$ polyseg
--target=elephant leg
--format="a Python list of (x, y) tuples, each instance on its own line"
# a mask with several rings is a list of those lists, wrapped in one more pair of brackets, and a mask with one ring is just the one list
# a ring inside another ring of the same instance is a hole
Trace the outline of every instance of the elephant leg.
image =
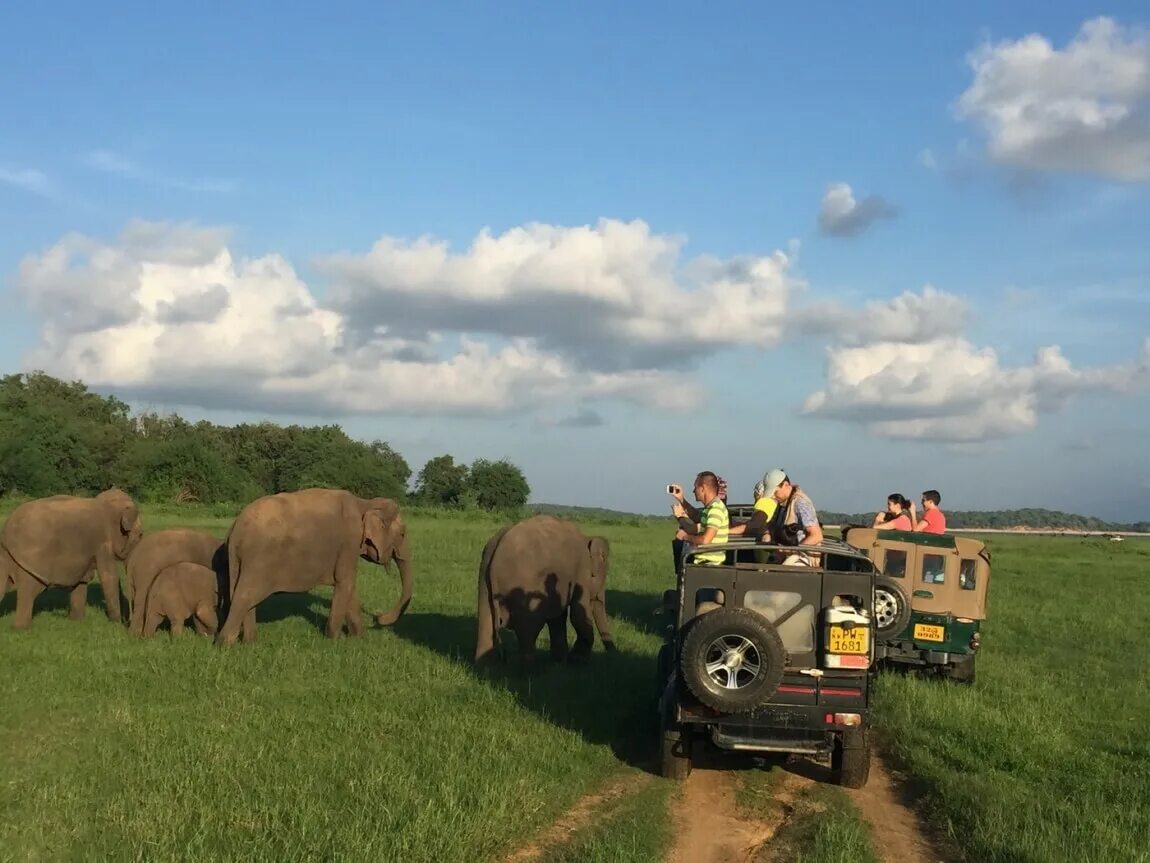
[(551, 618), (547, 622), (550, 640), (550, 654), (553, 659), (560, 662), (565, 661), (568, 655), (567, 628), (567, 619), (568, 611), (565, 607), (559, 614)]
[(87, 600), (88, 586), (87, 582), (81, 582), (74, 587), (70, 592), (70, 608), (69, 619), (76, 621), (84, 619), (87, 605)]
[(31, 575), (22, 572), (16, 576), (17, 605), (13, 627), (17, 629), (27, 629), (31, 624), (35, 599), (44, 591), (45, 586)]
[(122, 623), (122, 615), (120, 585), (120, 581), (117, 562), (110, 552), (102, 550), (96, 556), (96, 567), (104, 597), (108, 619), (116, 623)]
[(343, 552), (335, 563), (333, 577), (334, 586), (326, 629), (327, 638), (337, 638), (342, 634), (345, 620), (349, 612), (349, 607), (356, 593), (356, 574), (359, 558), (358, 553)]
[(151, 637), (157, 630), (164, 617), (164, 613), (159, 609), (153, 608), (148, 610), (145, 620), (142, 625), (141, 634), (144, 637)]
[(363, 623), (361, 607), (355, 586), (353, 585), (347, 607), (345, 613), (345, 620), (347, 625), (348, 635), (351, 637), (357, 637), (361, 635), (363, 631)]
[(176, 637), (183, 634), (185, 627), (185, 616), (183, 610), (169, 618), (170, 626), (170, 632), (172, 637)]
[(570, 605), (570, 614), (571, 622), (576, 634), (575, 642), (569, 657), (571, 661), (586, 661), (590, 654), (594, 643), (594, 629), (586, 600), (582, 598)]
[(536, 643), (543, 626), (543, 621), (534, 615), (524, 615), (514, 622), (513, 626), (517, 638), (521, 660), (526, 665), (534, 665), (536, 658)]
[(250, 586), (252, 582), (241, 580), (233, 593), (228, 614), (223, 626), (216, 635), (216, 644), (235, 644), (242, 626), (244, 643), (254, 642), (256, 625), (256, 606), (272, 592), (268, 588)]

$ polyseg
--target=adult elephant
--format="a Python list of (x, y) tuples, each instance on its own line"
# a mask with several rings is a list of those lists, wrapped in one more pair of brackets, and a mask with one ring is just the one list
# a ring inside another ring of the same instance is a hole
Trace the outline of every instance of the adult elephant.
[(216, 644), (234, 644), (242, 626), (245, 643), (255, 639), (255, 605), (274, 592), (306, 592), (319, 585), (335, 585), (325, 634), (332, 639), (340, 635), (346, 620), (349, 635), (358, 636), (362, 631), (361, 609), (356, 591), (357, 564), (361, 557), (380, 566), (394, 559), (401, 579), (401, 598), (392, 610), (375, 614), (376, 623), (385, 626), (395, 623), (406, 609), (412, 596), (411, 554), (406, 535), (406, 526), (395, 500), (384, 498), (364, 499), (340, 489), (313, 488), (261, 497), (247, 505), (234, 521), (227, 539), (230, 600), (227, 616), (215, 639)]
[(224, 540), (203, 531), (184, 528), (172, 528), (149, 533), (144, 536), (128, 558), (126, 565), (130, 628), (133, 634), (142, 635), (147, 617), (147, 603), (152, 585), (159, 573), (167, 567), (182, 563), (194, 563), (212, 570), (216, 573), (221, 597), (227, 593), (227, 550)]
[[(592, 650), (596, 628), (607, 650), (616, 649), (607, 622), (605, 599), (610, 543), (603, 536), (586, 537), (574, 523), (550, 515), (536, 515), (501, 530), (488, 541), (482, 553), (478, 576), (477, 633), (475, 663), (491, 657), (497, 632), (506, 627), (516, 632), (521, 658), (532, 663), (535, 653), (535, 642), (545, 623), (549, 629), (551, 655), (557, 659), (585, 660)], [(568, 654), (567, 635), (568, 612), (577, 637), (574, 646)]]
[(121, 622), (121, 595), (117, 561), (125, 561), (142, 537), (142, 527), (138, 507), (127, 493), (117, 488), (111, 488), (91, 498), (68, 495), (58, 495), (27, 501), (12, 511), (0, 533), (0, 582), (5, 594), (10, 583), (15, 585), (17, 597), (14, 627), (20, 629), (30, 627), (35, 599), (45, 588), (63, 588), (71, 591), (71, 620), (82, 619), (86, 609), (88, 585), (94, 569), (99, 575), (109, 620)]

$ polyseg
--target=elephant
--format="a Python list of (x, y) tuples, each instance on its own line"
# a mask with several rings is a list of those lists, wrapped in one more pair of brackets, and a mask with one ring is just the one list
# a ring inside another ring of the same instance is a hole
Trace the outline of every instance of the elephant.
[(213, 569), (222, 592), (226, 590), (227, 578), (227, 553), (225, 541), (204, 531), (182, 528), (173, 528), (148, 533), (143, 537), (126, 562), (129, 608), (130, 631), (137, 635), (143, 634), (152, 585), (160, 572), (171, 565), (187, 562)]
[(108, 618), (117, 623), (121, 622), (121, 593), (117, 562), (127, 559), (142, 537), (142, 525), (138, 507), (131, 497), (121, 489), (112, 487), (91, 498), (69, 495), (58, 495), (36, 499), (20, 504), (9, 516), (0, 533), (0, 595), (6, 593), (10, 583), (16, 587), (17, 599), (14, 628), (23, 629), (30, 626), (35, 598), (46, 588), (65, 588), (71, 591), (71, 620), (81, 620), (85, 615), (88, 585), (95, 569), (102, 585)]
[(373, 614), (378, 625), (393, 625), (405, 611), (412, 597), (412, 559), (406, 525), (396, 502), (387, 498), (363, 499), (343, 489), (309, 488), (264, 496), (249, 503), (235, 519), (227, 537), (230, 600), (226, 618), (215, 639), (217, 646), (235, 643), (242, 625), (244, 642), (255, 641), (256, 605), (275, 592), (306, 592), (318, 585), (334, 585), (326, 631), (327, 638), (338, 638), (346, 621), (349, 636), (360, 636), (363, 627), (356, 589), (357, 564), (361, 557), (380, 566), (395, 560), (401, 581), (401, 598), (392, 610)]
[(147, 616), (143, 629), (144, 636), (153, 636), (164, 617), (169, 620), (172, 635), (177, 636), (183, 633), (185, 621), (192, 616), (195, 630), (202, 635), (214, 635), (218, 627), (217, 607), (218, 601), (218, 575), (212, 568), (191, 562), (179, 562), (166, 567), (156, 575), (147, 599)]
[[(479, 664), (492, 656), (497, 633), (504, 628), (515, 630), (521, 659), (528, 665), (534, 662), (536, 640), (545, 622), (549, 628), (551, 656), (557, 660), (586, 661), (594, 644), (593, 620), (607, 651), (616, 649), (607, 621), (605, 596), (609, 554), (609, 541), (601, 536), (586, 537), (574, 523), (549, 515), (535, 515), (503, 528), (489, 539), (483, 551), (478, 574), (477, 637), (474, 661)], [(577, 637), (569, 653), (567, 635), (568, 612)]]

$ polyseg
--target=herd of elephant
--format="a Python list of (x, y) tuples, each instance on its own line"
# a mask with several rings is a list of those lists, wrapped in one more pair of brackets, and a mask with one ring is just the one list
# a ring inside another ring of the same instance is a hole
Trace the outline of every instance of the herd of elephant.
[[(364, 625), (355, 583), (360, 558), (378, 565), (397, 564), (402, 594), (394, 608), (372, 615), (379, 626), (393, 626), (407, 610), (413, 594), (412, 557), (405, 521), (395, 500), (384, 498), (364, 499), (342, 489), (312, 488), (260, 497), (241, 509), (223, 540), (203, 531), (179, 527), (144, 533), (139, 508), (128, 493), (113, 487), (93, 497), (59, 495), (23, 502), (11, 513), (0, 531), (0, 599), (14, 585), (17, 596), (14, 627), (30, 627), (35, 599), (47, 588), (70, 590), (70, 618), (82, 619), (87, 605), (87, 589), (94, 573), (99, 576), (109, 619), (122, 623), (119, 562), (126, 571), (129, 629), (134, 635), (151, 636), (166, 618), (173, 635), (180, 634), (189, 618), (198, 633), (214, 636), (217, 646), (255, 640), (256, 605), (276, 592), (306, 592), (320, 585), (333, 586), (326, 633), (329, 638), (361, 635)], [(522, 658), (530, 663), (541, 628), (547, 624), (553, 658), (584, 661), (592, 650), (596, 628), (607, 650), (615, 649), (606, 616), (605, 589), (610, 544), (603, 536), (586, 537), (573, 522), (540, 514), (504, 527), (488, 540), (481, 554), (478, 578), (475, 661), (491, 658), (501, 629), (514, 630)], [(577, 637), (568, 651), (568, 616)]]

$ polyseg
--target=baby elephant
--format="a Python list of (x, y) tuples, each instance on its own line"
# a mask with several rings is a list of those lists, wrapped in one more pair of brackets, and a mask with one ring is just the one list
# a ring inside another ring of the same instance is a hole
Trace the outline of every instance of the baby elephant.
[(155, 578), (147, 602), (147, 614), (143, 634), (147, 637), (153, 635), (163, 618), (168, 618), (172, 636), (183, 634), (185, 620), (192, 616), (195, 630), (202, 635), (214, 635), (218, 628), (217, 606), (218, 596), (217, 573), (212, 569), (192, 562), (182, 562), (165, 567)]

